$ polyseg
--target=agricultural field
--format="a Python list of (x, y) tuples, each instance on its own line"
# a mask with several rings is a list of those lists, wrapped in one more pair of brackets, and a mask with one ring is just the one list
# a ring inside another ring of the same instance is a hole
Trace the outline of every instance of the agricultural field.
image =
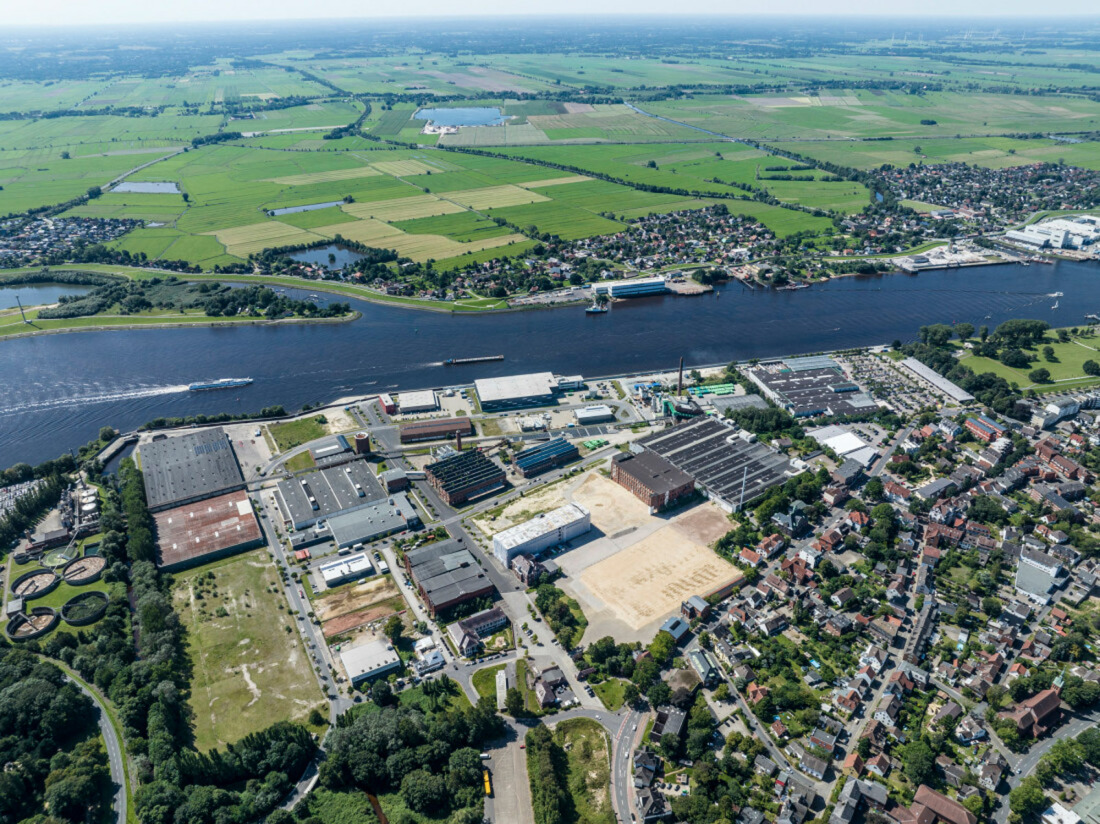
[(304, 647), (287, 608), (277, 572), (264, 551), (256, 551), (177, 575), (173, 591), (173, 605), (187, 629), (188, 651), (194, 667), (192, 700), (196, 745), (201, 751), (235, 741), (250, 733), (266, 728), (273, 719), (305, 721), (311, 710), (325, 706)]

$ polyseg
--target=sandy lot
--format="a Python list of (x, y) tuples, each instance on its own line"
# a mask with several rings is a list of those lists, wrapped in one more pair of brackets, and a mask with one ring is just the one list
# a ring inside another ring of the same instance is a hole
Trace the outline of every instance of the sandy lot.
[(510, 502), (496, 518), (492, 520), (484, 513), (472, 521), (485, 536), (490, 537), (515, 525), (530, 519), (539, 513), (546, 512), (564, 505), (569, 501), (567, 496), (569, 481), (563, 481), (542, 488), (531, 494), (527, 494)]
[(332, 637), (400, 611), (405, 606), (395, 582), (387, 575), (363, 583), (341, 589), (318, 598), (314, 603), (314, 608), (322, 623), (324, 636)]
[(584, 638), (588, 641), (610, 634), (623, 641), (649, 641), (666, 618), (677, 611), (681, 602), (691, 595), (706, 595), (742, 576), (736, 567), (717, 556), (709, 546), (732, 526), (724, 513), (713, 504), (703, 503), (669, 515), (650, 516), (647, 507), (622, 487), (598, 473), (591, 473), (568, 490), (566, 497), (591, 511), (593, 527), (586, 540), (556, 559), (566, 576), (560, 586), (577, 599), (590, 623)]

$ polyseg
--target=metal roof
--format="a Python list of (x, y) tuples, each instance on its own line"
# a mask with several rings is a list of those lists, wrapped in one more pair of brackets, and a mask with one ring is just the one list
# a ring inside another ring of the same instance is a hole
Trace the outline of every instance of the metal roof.
[(557, 382), (552, 372), (542, 372), (475, 380), (475, 388), (482, 404), (496, 404), (512, 402), (533, 398), (551, 398), (557, 386)]
[(173, 505), (208, 497), (244, 487), (244, 479), (231, 443), (222, 428), (210, 428), (146, 443), (139, 448), (148, 505), (151, 510), (164, 509)]

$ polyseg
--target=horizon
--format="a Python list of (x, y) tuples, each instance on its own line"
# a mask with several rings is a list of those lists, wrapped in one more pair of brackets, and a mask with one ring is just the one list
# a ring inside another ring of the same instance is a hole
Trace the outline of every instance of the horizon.
[(1073, 0), (1038, 14), (1031, 2), (1008, 0), (994, 11), (985, 3), (956, 3), (949, 0), (933, 0), (929, 3), (910, 0), (904, 7), (892, 6), (888, 12), (872, 0), (830, 4), (824, 7), (801, 0), (779, 0), (768, 13), (731, 11), (727, 6), (718, 9), (716, 0), (692, 0), (690, 10), (665, 11), (663, 3), (645, 0), (643, 11), (634, 0), (605, 0), (596, 6), (576, 0), (540, 5), (523, 9), (501, 8), (495, 0), (470, 0), (463, 14), (439, 13), (452, 6), (440, 0), (428, 0), (421, 13), (410, 14), (403, 7), (399, 13), (378, 12), (368, 15), (344, 0), (330, 0), (320, 13), (302, 17), (299, 4), (283, 0), (270, 0), (262, 5), (248, 2), (258, 13), (239, 12), (239, 5), (228, 8), (214, 0), (198, 0), (188, 6), (187, 14), (179, 14), (179, 7), (165, 8), (136, 4), (129, 0), (108, 0), (95, 6), (86, 5), (74, 10), (67, 0), (44, 0), (38, 4), (8, 11), (7, 28), (61, 30), (78, 26), (119, 27), (187, 25), (334, 23), (476, 21), (542, 19), (620, 22), (626, 25), (640, 20), (677, 19), (685, 22), (706, 19), (791, 22), (827, 19), (831, 20), (881, 22), (893, 20), (915, 24), (970, 20), (985, 22), (1010, 20), (1014, 23), (1031, 20), (1059, 26), (1072, 18), (1079, 24), (1100, 23), (1100, 12), (1082, 0)]

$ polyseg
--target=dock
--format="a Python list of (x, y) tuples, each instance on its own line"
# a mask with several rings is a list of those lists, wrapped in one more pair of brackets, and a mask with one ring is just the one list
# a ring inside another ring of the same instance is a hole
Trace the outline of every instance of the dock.
[(707, 285), (685, 280), (680, 281), (668, 280), (667, 287), (669, 292), (681, 296), (695, 296), (713, 292), (715, 288), (711, 285)]

